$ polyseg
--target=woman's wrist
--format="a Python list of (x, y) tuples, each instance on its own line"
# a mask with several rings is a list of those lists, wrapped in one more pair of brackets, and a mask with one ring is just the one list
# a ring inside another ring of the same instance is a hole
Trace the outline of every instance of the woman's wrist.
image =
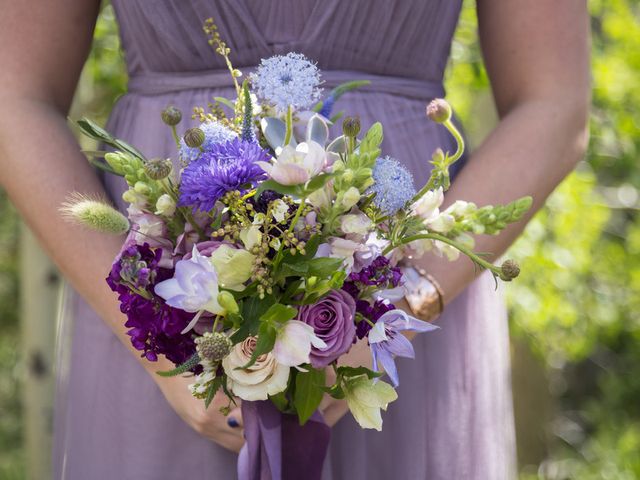
[(422, 320), (430, 322), (436, 320), (444, 310), (444, 293), (438, 281), (424, 269), (416, 266), (404, 266), (402, 269), (405, 281), (405, 299), (413, 315)]

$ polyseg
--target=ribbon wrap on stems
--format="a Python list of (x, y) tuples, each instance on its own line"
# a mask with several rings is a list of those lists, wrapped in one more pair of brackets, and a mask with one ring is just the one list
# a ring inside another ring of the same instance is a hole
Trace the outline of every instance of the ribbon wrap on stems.
[(269, 401), (256, 401), (254, 402), (243, 402), (241, 406), (243, 418), (245, 442), (238, 459), (238, 480), (290, 480), (304, 478), (308, 480), (320, 480), (323, 466), (328, 449), (330, 430), (317, 410), (303, 427), (299, 424), (297, 416), (282, 413)]

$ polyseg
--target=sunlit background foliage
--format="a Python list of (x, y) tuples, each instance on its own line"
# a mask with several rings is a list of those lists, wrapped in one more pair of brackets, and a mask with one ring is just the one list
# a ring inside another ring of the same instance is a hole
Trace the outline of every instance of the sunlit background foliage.
[[(593, 34), (593, 105), (590, 148), (586, 159), (552, 196), (510, 252), (522, 264), (523, 275), (506, 289), (511, 313), (514, 396), (517, 421), (518, 451), (522, 479), (640, 479), (640, 252), (640, 113), (640, 2), (636, 0), (591, 0), (589, 4)], [(19, 393), (19, 318), (16, 304), (18, 277), (17, 255), (19, 234), (17, 217), (4, 195), (0, 195), (0, 437), (0, 478), (22, 478), (24, 470)], [(473, 146), (487, 134), (488, 118), (496, 118), (478, 46), (473, 1), (466, 1), (452, 51), (452, 60), (447, 75), (448, 96), (464, 123)], [(84, 71), (74, 109), (104, 120), (114, 100), (126, 90), (126, 79), (112, 9), (106, 6), (97, 25), (93, 51)]]

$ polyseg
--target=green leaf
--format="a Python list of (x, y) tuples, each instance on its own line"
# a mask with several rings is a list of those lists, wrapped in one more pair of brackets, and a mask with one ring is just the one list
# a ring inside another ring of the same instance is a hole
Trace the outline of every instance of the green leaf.
[(261, 322), (274, 323), (284, 323), (292, 319), (297, 315), (298, 311), (293, 307), (277, 303), (269, 308), (260, 318)]
[(286, 395), (285, 390), (275, 395), (271, 395), (269, 398), (279, 411), (284, 412), (288, 411), (289, 405), (289, 401)]
[(76, 122), (82, 133), (93, 139), (111, 146), (119, 150), (125, 151), (140, 159), (144, 160), (145, 158), (141, 152), (127, 143), (114, 137), (108, 132), (91, 120), (86, 118), (82, 118)]
[(241, 309), (241, 313), (243, 320), (239, 329), (230, 337), (232, 342), (236, 344), (251, 336), (256, 336), (258, 333), (260, 325), (260, 318), (271, 306), (275, 301), (274, 296), (267, 296), (261, 300), (257, 295), (248, 298), (242, 302)]
[(338, 375), (344, 377), (355, 377), (363, 375), (367, 375), (369, 379), (380, 377), (382, 376), (382, 373), (373, 371), (365, 367), (354, 367), (342, 366), (337, 368)]
[(308, 276), (316, 276), (320, 278), (325, 278), (332, 275), (341, 268), (344, 260), (342, 258), (321, 257), (312, 259), (308, 262), (309, 266), (308, 271)]
[(335, 176), (331, 173), (323, 173), (312, 178), (307, 184), (305, 188), (305, 195), (308, 195), (324, 187), (329, 180)]
[(254, 364), (260, 355), (270, 352), (273, 348), (275, 343), (277, 332), (275, 328), (269, 323), (265, 322), (261, 322), (259, 327), (256, 346), (248, 363), (239, 368), (245, 369), (248, 368)]
[(382, 126), (379, 122), (375, 122), (370, 128), (361, 142), (360, 147), (360, 153), (363, 154), (370, 153), (378, 151), (383, 139), (383, 130)]
[(205, 399), (205, 408), (208, 408), (212, 401), (215, 395), (222, 385), (224, 380), (224, 376), (220, 376), (213, 379), (207, 390), (207, 395)]
[(194, 353), (189, 359), (175, 368), (169, 371), (160, 371), (156, 372), (158, 376), (166, 377), (170, 377), (180, 375), (189, 371), (196, 366), (200, 362), (200, 358), (198, 353)]
[(295, 384), (295, 393), (293, 403), (296, 409), (299, 419), (300, 425), (304, 425), (318, 407), (323, 397), (325, 384), (325, 372), (323, 369), (319, 370), (311, 368), (308, 372), (298, 372)]
[(215, 96), (214, 99), (217, 102), (224, 105), (233, 110), (235, 110), (235, 106), (233, 102), (232, 102), (226, 98), (218, 96)]
[(284, 195), (288, 195), (296, 197), (301, 197), (303, 193), (303, 187), (299, 185), (290, 186), (282, 185), (271, 179), (272, 180), (267, 180), (261, 183), (256, 192), (256, 195), (259, 196), (263, 191), (271, 190)]

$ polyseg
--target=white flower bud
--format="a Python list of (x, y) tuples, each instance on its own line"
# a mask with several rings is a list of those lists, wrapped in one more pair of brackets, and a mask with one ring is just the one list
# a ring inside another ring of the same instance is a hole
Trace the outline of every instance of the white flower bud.
[(342, 206), (347, 210), (348, 210), (355, 206), (360, 199), (360, 193), (357, 188), (352, 186), (344, 192), (342, 199)]
[(158, 199), (156, 203), (156, 210), (155, 214), (159, 215), (163, 215), (168, 217), (172, 216), (175, 212), (176, 208), (176, 204), (174, 200), (167, 194), (162, 194)]

